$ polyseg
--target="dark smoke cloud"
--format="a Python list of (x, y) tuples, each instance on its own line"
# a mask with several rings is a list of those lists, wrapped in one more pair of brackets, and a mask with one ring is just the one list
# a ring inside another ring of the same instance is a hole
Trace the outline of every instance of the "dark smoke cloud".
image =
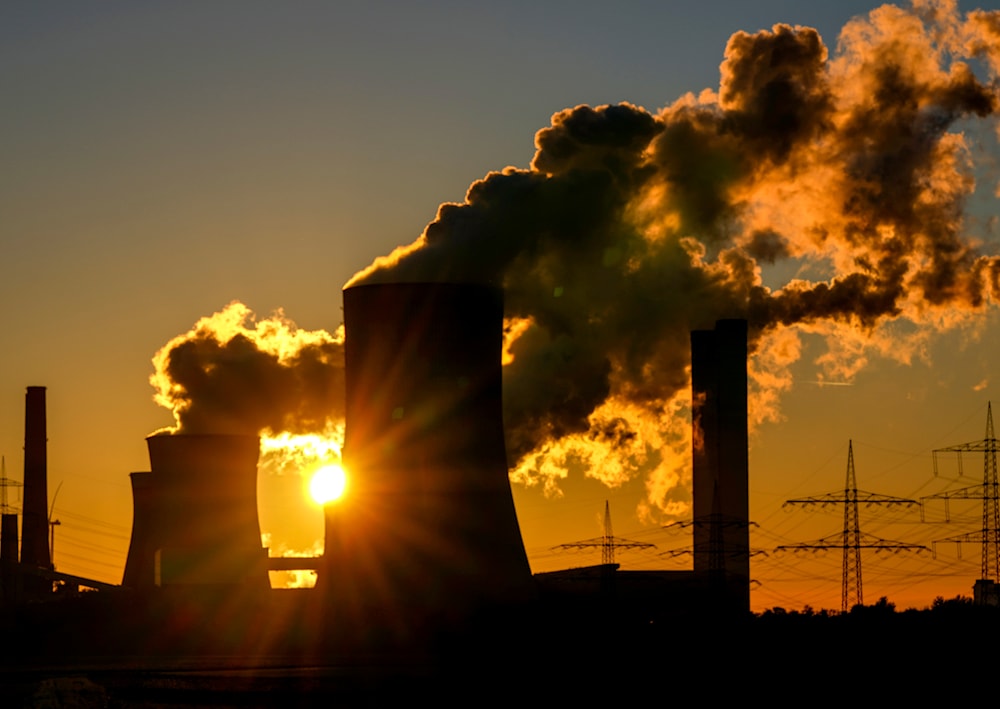
[(280, 312), (267, 319), (255, 321), (252, 311), (235, 301), (221, 311), (199, 321), (190, 331), (171, 340), (153, 357), (155, 371), (150, 380), (157, 392), (156, 401), (173, 412), (176, 420), (175, 432), (211, 434), (313, 433), (331, 430), (344, 416), (344, 358), (341, 334), (300, 330)]
[[(507, 348), (513, 359), (505, 371), (505, 400), (510, 452), (527, 477), (545, 474), (546, 457), (563, 468), (588, 440), (636, 452), (644, 415), (660, 421), (688, 385), (689, 331), (728, 316), (750, 319), (752, 348), (758, 348), (783, 326), (807, 327), (816, 332), (860, 332), (876, 343), (885, 323), (905, 319), (920, 328), (945, 327), (997, 300), (999, 265), (964, 235), (964, 203), (975, 188), (975, 158), (962, 131), (974, 120), (993, 119), (998, 107), (996, 76), (1000, 66), (1000, 12), (959, 13), (954, 2), (923, 2), (906, 9), (886, 5), (845, 27), (833, 57), (815, 29), (777, 25), (770, 31), (734, 34), (726, 48), (719, 89), (686, 96), (656, 114), (630, 104), (564, 109), (536, 137), (536, 153), (530, 169), (507, 169), (474, 182), (461, 204), (444, 204), (418, 240), (377, 261), (347, 284), (429, 280), (490, 282), (506, 287), (508, 321), (522, 324)], [(790, 261), (826, 274), (818, 280), (792, 279), (773, 289), (764, 285), (761, 267)], [(783, 338), (782, 350), (798, 356), (798, 348)], [(559, 445), (574, 438), (580, 445), (570, 450)]]
[[(827, 376), (848, 380), (875, 354), (910, 361), (933, 332), (966, 323), (1000, 296), (1000, 260), (981, 250), (966, 231), (965, 206), (996, 142), (989, 132), (998, 110), (997, 75), (1000, 70), (1000, 12), (960, 13), (951, 0), (921, 0), (908, 9), (885, 5), (846, 25), (832, 54), (814, 29), (776, 24), (771, 30), (733, 35), (726, 48), (718, 89), (687, 95), (655, 113), (631, 104), (561, 110), (535, 137), (536, 153), (528, 169), (508, 168), (472, 183), (462, 203), (444, 203), (418, 240), (373, 263), (348, 284), (418, 281), (485, 282), (504, 286), (508, 329), (504, 392), (508, 445), (515, 479), (553, 491), (572, 467), (614, 486), (645, 473), (651, 514), (683, 514), (690, 431), (683, 422), (689, 379), (689, 332), (730, 316), (750, 321), (753, 422), (776, 416), (778, 395), (792, 386), (788, 368), (801, 354), (799, 332), (826, 336), (829, 350), (817, 361)], [(343, 415), (342, 336), (301, 331), (281, 316), (255, 323), (246, 308), (235, 303), (167, 344), (155, 358), (157, 400), (173, 411), (181, 430), (210, 432), (329, 431)], [(985, 142), (973, 150), (970, 130)]]

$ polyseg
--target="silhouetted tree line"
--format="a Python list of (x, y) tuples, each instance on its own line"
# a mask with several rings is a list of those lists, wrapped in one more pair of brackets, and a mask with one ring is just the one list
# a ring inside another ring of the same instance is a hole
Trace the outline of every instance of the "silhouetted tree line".
[[(956, 594), (955, 598), (947, 599), (938, 595), (929, 606), (922, 609), (908, 608), (898, 613), (909, 615), (921, 613), (952, 614), (958, 613), (973, 614), (996, 612), (997, 608), (977, 606), (972, 598)], [(823, 609), (817, 610), (807, 604), (800, 610), (790, 610), (777, 606), (767, 609), (758, 615), (763, 618), (793, 616), (816, 617), (824, 618), (843, 615), (838, 611)], [(865, 616), (889, 615), (897, 613), (896, 604), (888, 600), (887, 596), (882, 596), (872, 605), (857, 604), (850, 609), (849, 614), (856, 617)]]

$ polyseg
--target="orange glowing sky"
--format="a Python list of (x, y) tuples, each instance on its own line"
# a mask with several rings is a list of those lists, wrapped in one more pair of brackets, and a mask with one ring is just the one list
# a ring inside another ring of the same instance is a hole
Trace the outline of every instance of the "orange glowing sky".
[[(0, 448), (9, 478), (21, 479), (25, 386), (48, 386), (49, 495), (57, 489), (55, 563), (68, 573), (119, 583), (132, 522), (128, 472), (149, 469), (144, 437), (175, 422), (155, 401), (149, 382), (155, 352), (201, 319), (239, 300), (262, 319), (280, 309), (303, 330), (335, 332), (341, 323), (340, 288), (360, 269), (418, 236), (444, 201), (461, 201), (470, 183), (504, 166), (528, 167), (534, 153), (533, 135), (564, 107), (627, 102), (655, 111), (689, 92), (716, 89), (728, 37), (784, 23), (816, 27), (832, 52), (843, 24), (875, 6), (868, 2), (710, 2), (691, 8), (664, 3), (401, 3), (129, 2), (17, 4), (0, 6), (0, 216)], [(782, 501), (843, 489), (850, 438), (861, 489), (913, 498), (982, 482), (982, 459), (968, 457), (963, 479), (949, 458), (934, 478), (930, 450), (984, 437), (987, 402), (996, 398), (1000, 323), (992, 306), (961, 327), (919, 343), (908, 362), (899, 342), (851, 361), (863, 365), (832, 380), (819, 335), (806, 334), (777, 401), (778, 414), (755, 428), (750, 449), (752, 546), (763, 553), (752, 561), (753, 607), (840, 607), (841, 556), (836, 552), (804, 556), (773, 553), (774, 547), (825, 537), (841, 529), (842, 511), (787, 511)], [(640, 518), (647, 480), (637, 476), (610, 487), (576, 468), (547, 495), (541, 485), (513, 487), (522, 531), (535, 572), (600, 562), (600, 552), (556, 553), (551, 546), (600, 535), (604, 500), (610, 499), (615, 536), (656, 543), (657, 550), (622, 554), (623, 568), (689, 568), (690, 557), (659, 554), (684, 547), (689, 538)], [(937, 554), (864, 556), (865, 599), (888, 596), (900, 607), (929, 605), (935, 596), (969, 595), (979, 571), (979, 546), (938, 545)], [(260, 478), (261, 524), (277, 551), (308, 553), (321, 533), (321, 517), (300, 474), (287, 470)], [(981, 507), (953, 504), (947, 526), (940, 506), (906, 516), (861, 509), (863, 532), (919, 545), (979, 529)], [(967, 208), (967, 231), (986, 254), (996, 254), (997, 176), (985, 176)], [(757, 360), (755, 367), (783, 372), (774, 361)], [(810, 273), (770, 273), (781, 282)], [(995, 2), (958, 7), (997, 9)]]

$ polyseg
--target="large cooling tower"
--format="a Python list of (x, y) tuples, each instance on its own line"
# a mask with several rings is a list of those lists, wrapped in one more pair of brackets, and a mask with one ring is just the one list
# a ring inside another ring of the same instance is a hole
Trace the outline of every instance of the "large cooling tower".
[(345, 604), (459, 614), (533, 597), (534, 586), (519, 529), (510, 488), (501, 413), (502, 290), (478, 285), (405, 283), (356, 286), (344, 291), (346, 382), (346, 427), (344, 462), (350, 481), (347, 497), (328, 513), (326, 552), (328, 578), (322, 582), (327, 594)]
[(123, 581), (124, 585), (141, 588), (150, 584), (149, 573), (155, 585), (221, 586), (246, 585), (268, 589), (266, 550), (262, 547), (257, 508), (257, 465), (260, 441), (254, 436), (222, 435), (155, 435), (147, 438), (152, 472), (132, 475), (135, 508), (132, 537)]
[(39, 569), (51, 569), (49, 544), (47, 474), (46, 390), (44, 386), (28, 386), (26, 393), (24, 461), (21, 563), (25, 567)]
[(743, 320), (719, 320), (714, 330), (692, 331), (691, 336), (691, 372), (694, 434), (693, 464), (694, 566), (696, 572), (715, 573), (725, 579), (727, 594), (739, 608), (749, 610), (749, 540), (747, 386), (747, 322)]

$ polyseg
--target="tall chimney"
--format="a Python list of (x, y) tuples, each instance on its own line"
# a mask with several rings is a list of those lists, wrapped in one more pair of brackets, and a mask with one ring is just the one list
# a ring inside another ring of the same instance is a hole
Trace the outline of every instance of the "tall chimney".
[(325, 592), (340, 607), (370, 606), (413, 615), (474, 613), (495, 605), (524, 601), (534, 596), (534, 584), (523, 545), (510, 488), (502, 420), (501, 377), (503, 298), (501, 289), (469, 284), (404, 283), (355, 286), (344, 290), (346, 405), (344, 464), (350, 481), (347, 498), (328, 512)]
[(726, 594), (737, 609), (749, 611), (749, 539), (747, 385), (747, 322), (743, 320), (719, 320), (713, 330), (692, 331), (691, 335), (693, 446), (694, 567), (696, 573), (713, 574), (724, 580)]
[(51, 569), (51, 563), (48, 539), (47, 451), (45, 386), (28, 386), (26, 395), (23, 495), (23, 507), (21, 565), (30, 568)]

